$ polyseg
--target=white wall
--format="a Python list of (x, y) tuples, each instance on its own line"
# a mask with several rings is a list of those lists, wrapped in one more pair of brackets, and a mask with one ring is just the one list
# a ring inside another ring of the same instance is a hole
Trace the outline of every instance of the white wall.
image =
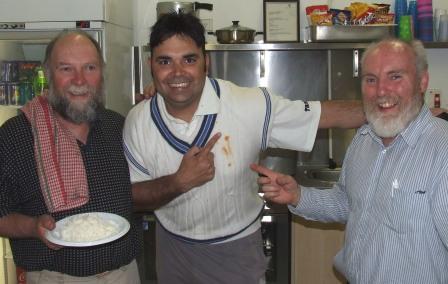
[[(214, 5), (213, 11), (200, 10), (199, 17), (203, 19), (212, 19), (212, 30), (223, 28), (230, 26), (233, 20), (240, 20), (240, 25), (254, 29), (258, 31), (263, 31), (263, 0), (203, 0), (202, 2), (210, 3)], [(156, 16), (156, 8), (157, 2), (167, 1), (165, 0), (135, 0), (135, 4), (134, 8), (135, 14), (134, 20), (135, 34), (135, 45), (147, 44), (149, 32), (149, 27), (155, 22)], [(306, 18), (304, 12), (305, 7), (317, 4), (327, 4), (333, 8), (343, 8), (355, 0), (300, 0), (300, 27), (306, 26)], [(448, 9), (448, 1), (444, 0), (433, 0), (433, 8), (443, 8)], [(374, 0), (365, 2), (390, 3), (392, 12), (394, 8), (394, 0)]]
[(156, 2), (158, 1), (152, 0), (134, 0), (133, 5), (133, 10), (134, 18), (133, 16), (134, 28), (134, 45), (138, 46), (147, 44), (149, 40), (149, 28), (154, 24), (156, 17)]
[(433, 99), (430, 96), (430, 89), (437, 90), (441, 95), (441, 107), (448, 109), (448, 83), (447, 79), (448, 67), (448, 48), (446, 49), (428, 49), (427, 52), (428, 58), (430, 79), (429, 82), (429, 86), (427, 94), (427, 100), (430, 107), (433, 103)]
[[(204, 0), (203, 2), (214, 4), (214, 8), (212, 12), (201, 10), (198, 16), (203, 19), (212, 19), (212, 30), (218, 29), (230, 26), (233, 20), (240, 20), (240, 25), (260, 31), (263, 30), (263, 0)], [(143, 45), (148, 43), (149, 35), (149, 27), (154, 24), (156, 17), (156, 3), (167, 0), (134, 0), (134, 45)], [(448, 107), (448, 80), (446, 80), (446, 75), (448, 67), (448, 49), (428, 49), (428, 58), (430, 66), (430, 83), (429, 88), (440, 90), (442, 94), (442, 106)], [(306, 19), (304, 13), (304, 7), (317, 4), (327, 4), (333, 8), (343, 8), (355, 0), (300, 0), (301, 13), (300, 18), (301, 27), (306, 26)], [(439, 8), (448, 9), (448, 0), (433, 0), (433, 8)], [(394, 0), (373, 0), (368, 2), (390, 3), (392, 12), (394, 8), (393, 4)], [(214, 36), (208, 36), (207, 39), (210, 43), (216, 42)], [(257, 36), (256, 40), (261, 39)]]
[[(224, 28), (232, 25), (232, 21), (236, 20), (240, 21), (239, 25), (262, 31), (263, 27), (263, 2), (259, 0), (247, 0), (243, 2), (239, 0), (205, 0), (198, 2), (205, 3), (209, 3), (213, 4), (213, 11), (199, 10), (199, 18), (204, 19), (211, 20), (211, 30), (214, 31), (217, 29)], [(162, 2), (167, 0), (156, 1), (158, 0), (135, 0), (135, 5), (134, 9), (136, 17), (134, 17), (134, 36), (136, 37), (134, 41), (137, 46), (148, 43), (149, 27), (154, 24), (156, 17), (156, 8), (157, 2)], [(211, 36), (207, 38), (209, 42), (213, 42), (214, 38), (215, 37)]]

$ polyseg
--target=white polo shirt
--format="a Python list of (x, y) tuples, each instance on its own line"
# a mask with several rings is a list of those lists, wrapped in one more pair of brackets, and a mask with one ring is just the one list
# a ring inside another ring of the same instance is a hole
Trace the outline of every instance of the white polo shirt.
[(131, 179), (132, 183), (159, 178), (176, 172), (186, 151), (193, 145), (204, 146), (211, 136), (218, 132), (223, 134), (212, 150), (215, 156), (215, 178), (207, 183), (179, 196), (154, 212), (163, 227), (175, 235), (195, 241), (218, 241), (222, 238), (236, 235), (240, 237), (248, 234), (243, 232), (248, 227), (253, 230), (259, 227), (258, 217), (263, 207), (263, 201), (258, 194), (257, 175), (248, 168), (251, 163), (257, 163), (260, 151), (268, 147), (289, 149), (301, 151), (312, 151), (320, 117), (320, 102), (291, 101), (279, 96), (272, 95), (264, 88), (244, 88), (227, 81), (207, 78), (198, 108), (191, 122), (187, 123), (173, 117), (167, 112), (163, 99), (159, 94), (150, 100), (143, 101), (132, 109), (127, 117), (124, 132), (124, 145), (130, 168)]

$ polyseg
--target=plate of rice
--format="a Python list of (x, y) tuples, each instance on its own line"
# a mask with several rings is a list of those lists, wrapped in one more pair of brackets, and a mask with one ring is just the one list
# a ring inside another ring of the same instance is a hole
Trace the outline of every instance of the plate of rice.
[(106, 243), (111, 242), (125, 235), (130, 230), (130, 224), (126, 219), (116, 214), (101, 212), (89, 212), (70, 216), (58, 221), (54, 230), (47, 232), (46, 236), (48, 241), (58, 245), (76, 247), (82, 247), (93, 246)]

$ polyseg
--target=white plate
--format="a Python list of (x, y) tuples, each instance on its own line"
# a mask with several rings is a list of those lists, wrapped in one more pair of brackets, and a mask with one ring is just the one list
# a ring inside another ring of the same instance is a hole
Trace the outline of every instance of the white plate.
[[(121, 237), (129, 231), (130, 225), (128, 221), (124, 218), (118, 215), (110, 213), (98, 212), (91, 212), (89, 213), (84, 213), (71, 216), (65, 218), (56, 222), (56, 226), (54, 230), (50, 231), (47, 231), (46, 236), (48, 241), (52, 242), (52, 243), (64, 246), (77, 247), (84, 247), (93, 246), (110, 242), (115, 240)], [(94, 214), (106, 221), (114, 221), (118, 226), (118, 232), (115, 234), (104, 238), (86, 242), (74, 242), (68, 241), (61, 239), (61, 231), (64, 227), (68, 221), (76, 216), (86, 215), (87, 214)]]

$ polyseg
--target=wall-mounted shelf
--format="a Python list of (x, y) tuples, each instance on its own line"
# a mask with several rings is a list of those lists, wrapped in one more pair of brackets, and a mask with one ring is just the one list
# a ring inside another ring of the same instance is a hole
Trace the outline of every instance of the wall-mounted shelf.
[[(322, 43), (314, 42), (304, 43), (264, 43), (242, 44), (206, 44), (206, 50), (211, 51), (243, 51), (266, 50), (326, 50), (349, 49), (364, 49), (368, 47), (370, 43), (367, 42), (363, 43)], [(448, 42), (426, 42), (424, 44), (426, 48), (448, 48)]]
[(424, 42), (424, 46), (427, 48), (448, 48), (448, 42)]
[(206, 50), (211, 51), (215, 51), (219, 50), (223, 51), (238, 51), (271, 50), (317, 50), (340, 49), (357, 49), (366, 48), (368, 45), (368, 43), (254, 43), (252, 44), (206, 44)]

